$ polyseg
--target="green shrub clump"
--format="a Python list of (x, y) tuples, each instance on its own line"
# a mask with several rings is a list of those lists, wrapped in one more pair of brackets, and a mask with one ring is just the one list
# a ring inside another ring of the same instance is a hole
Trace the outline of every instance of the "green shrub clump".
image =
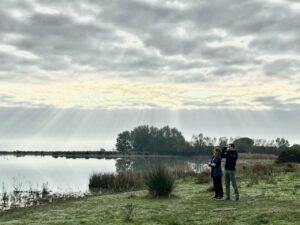
[(175, 179), (173, 175), (171, 173), (164, 165), (161, 164), (156, 167), (150, 169), (150, 170), (145, 176), (145, 184), (149, 191), (150, 195), (157, 197), (166, 197), (170, 196), (174, 189), (175, 185)]
[(279, 163), (290, 162), (296, 162), (300, 163), (300, 150), (298, 149), (288, 149), (283, 151), (282, 151), (278, 157), (278, 158), (277, 162)]

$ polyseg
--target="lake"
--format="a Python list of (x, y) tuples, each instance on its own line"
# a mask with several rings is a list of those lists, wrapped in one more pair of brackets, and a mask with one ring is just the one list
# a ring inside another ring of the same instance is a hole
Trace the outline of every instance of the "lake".
[(31, 190), (40, 192), (45, 184), (52, 193), (70, 194), (68, 193), (85, 193), (89, 192), (88, 184), (90, 175), (93, 173), (113, 173), (130, 169), (143, 171), (157, 163), (162, 162), (170, 166), (177, 167), (185, 167), (187, 166), (199, 172), (203, 167), (204, 163), (206, 163), (210, 160), (210, 156), (202, 156), (190, 158), (182, 157), (136, 157), (112, 159), (97, 159), (91, 158), (87, 159), (79, 158), (74, 159), (66, 158), (54, 158), (50, 156), (26, 156), (22, 157), (10, 156), (0, 156), (0, 193), (3, 194), (4, 192), (11, 193), (15, 190), (22, 191), (27, 191)]

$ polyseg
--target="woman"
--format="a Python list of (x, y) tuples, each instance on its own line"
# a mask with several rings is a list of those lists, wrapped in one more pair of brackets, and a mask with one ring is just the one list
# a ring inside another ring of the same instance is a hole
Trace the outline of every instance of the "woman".
[(213, 179), (213, 181), (215, 193), (214, 199), (217, 200), (221, 200), (223, 197), (222, 177), (221, 158), (221, 151), (219, 148), (215, 148), (213, 151), (213, 155), (210, 163), (209, 164), (210, 168), (211, 166), (211, 176)]

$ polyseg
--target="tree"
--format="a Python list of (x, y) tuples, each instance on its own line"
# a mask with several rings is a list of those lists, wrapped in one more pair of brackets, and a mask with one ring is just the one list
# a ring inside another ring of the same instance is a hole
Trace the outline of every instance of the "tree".
[(217, 144), (221, 147), (224, 147), (228, 145), (228, 138), (226, 137), (220, 137), (219, 139), (219, 143)]
[(193, 135), (192, 138), (192, 146), (196, 148), (206, 147), (204, 146), (206, 146), (205, 139), (204, 135), (201, 133), (198, 135)]
[(244, 137), (236, 139), (233, 143), (240, 152), (250, 152), (250, 151), (254, 144), (254, 140), (247, 137)]
[(275, 141), (278, 148), (285, 148), (290, 146), (289, 141), (287, 139), (283, 138), (277, 138), (276, 141)]
[(195, 152), (202, 153), (211, 153), (211, 151), (213, 148), (217, 140), (216, 138), (205, 137), (201, 132), (199, 135), (193, 135), (192, 138), (191, 145)]
[(153, 143), (152, 136), (150, 133), (150, 129), (149, 126), (145, 125), (141, 126), (139, 126), (133, 129), (130, 134), (131, 134), (132, 146), (134, 151), (139, 152), (152, 152), (153, 150), (153, 146), (151, 146), (151, 143)]
[(133, 150), (131, 142), (131, 135), (129, 131), (125, 131), (123, 132), (119, 134), (118, 134), (116, 146), (117, 151), (124, 153), (128, 153)]
[(300, 145), (298, 144), (293, 144), (295, 145), (291, 146), (291, 149), (295, 149), (299, 151), (300, 151)]
[(132, 151), (136, 152), (158, 154), (179, 153), (186, 153), (186, 151), (190, 149), (189, 143), (187, 143), (182, 133), (175, 128), (170, 128), (168, 125), (160, 129), (152, 126), (150, 127), (145, 125), (143, 126), (139, 126), (133, 129), (131, 132), (127, 131), (120, 133), (118, 137), (116, 146), (118, 151), (123, 152), (127, 152)]

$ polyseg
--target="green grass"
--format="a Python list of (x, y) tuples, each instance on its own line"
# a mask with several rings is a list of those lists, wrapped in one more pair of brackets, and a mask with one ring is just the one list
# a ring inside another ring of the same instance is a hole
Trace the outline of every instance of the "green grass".
[[(167, 198), (153, 198), (147, 195), (147, 190), (99, 196), (86, 197), (81, 199), (63, 201), (45, 205), (22, 209), (16, 209), (6, 212), (2, 212), (0, 216), (0, 225), (10, 224), (61, 225), (66, 224), (70, 225), (89, 224), (93, 225), (98, 224), (108, 225), (129, 224), (144, 224), (153, 225), (157, 224), (172, 225), (214, 224), (227, 225), (253, 225), (263, 224), (286, 225), (299, 224), (300, 218), (300, 175), (294, 172), (287, 173), (279, 172), (270, 177), (258, 178), (258, 182), (252, 182), (250, 177), (245, 174), (238, 177), (241, 195), (241, 199), (239, 202), (229, 201), (213, 201), (210, 198), (214, 193), (206, 191), (210, 184), (196, 184), (195, 179), (181, 179), (177, 181), (174, 196)], [(126, 220), (128, 204), (132, 204), (133, 210), (130, 221)], [(216, 212), (212, 210), (221, 208), (237, 208), (233, 211), (226, 211)]]

